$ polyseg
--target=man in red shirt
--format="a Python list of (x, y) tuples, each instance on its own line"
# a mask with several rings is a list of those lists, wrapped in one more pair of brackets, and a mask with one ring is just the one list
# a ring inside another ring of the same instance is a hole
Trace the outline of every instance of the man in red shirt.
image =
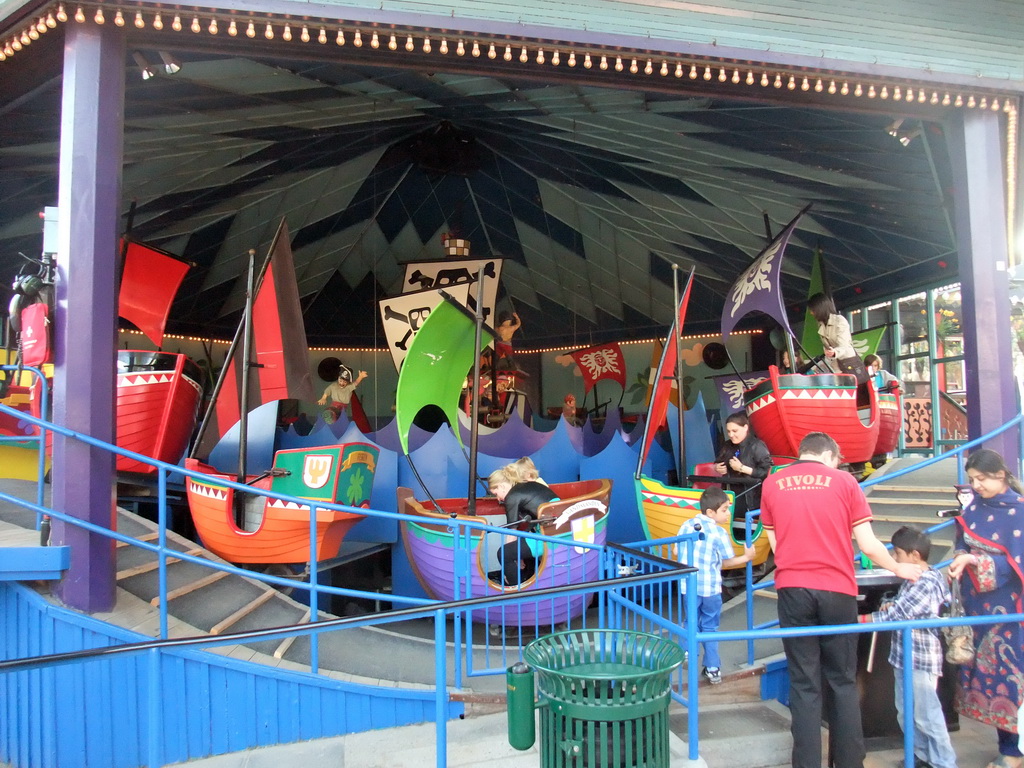
[[(850, 474), (837, 469), (841, 456), (836, 442), (828, 435), (818, 432), (808, 434), (799, 445), (799, 460), (764, 480), (762, 495), (762, 522), (775, 555), (780, 627), (840, 625), (857, 622), (856, 586), (852, 540), (856, 539), (861, 552), (876, 565), (910, 581), (919, 578), (921, 567), (896, 561), (871, 531), (871, 511), (860, 487)], [(820, 768), (822, 753), (820, 731), (823, 709), (822, 685), (829, 693), (828, 721), (835, 768), (861, 768), (865, 754), (856, 679), (857, 634), (787, 637), (783, 641), (789, 668), (793, 768)]]

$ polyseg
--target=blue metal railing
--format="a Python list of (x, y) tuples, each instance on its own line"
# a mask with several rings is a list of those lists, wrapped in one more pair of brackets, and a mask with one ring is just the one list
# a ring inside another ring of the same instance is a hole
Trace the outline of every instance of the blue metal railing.
[[(78, 662), (111, 653), (149, 653), (152, 680), (149, 702), (152, 723), (159, 723), (159, 660), (162, 649), (183, 646), (205, 647), (261, 638), (311, 636), (311, 670), (317, 672), (316, 640), (323, 632), (425, 617), (434, 619), (435, 661), (435, 707), (438, 767), (447, 764), (446, 712), (447, 696), (446, 620), (452, 616), (456, 646), (456, 685), (461, 685), (458, 647), (472, 648), (472, 612), (494, 605), (520, 605), (527, 602), (601, 594), (598, 620), (601, 626), (631, 625), (633, 629), (646, 628), (684, 640), (692, 663), (687, 666), (685, 696), (681, 670), (672, 696), (690, 710), (688, 738), (691, 760), (699, 757), (699, 666), (696, 662), (699, 644), (711, 638), (717, 642), (746, 641), (751, 655), (754, 639), (880, 631), (880, 624), (783, 629), (752, 623), (751, 567), (747, 565), (748, 629), (704, 634), (683, 617), (696, 615), (696, 580), (693, 572), (682, 574), (677, 563), (658, 556), (666, 546), (684, 544), (691, 550), (696, 537), (675, 537), (644, 543), (648, 553), (608, 545), (602, 549), (606, 579), (491, 597), (467, 597), (448, 603), (393, 595), (392, 602), (408, 606), (387, 613), (318, 622), (313, 612), (309, 623), (199, 638), (167, 639), (167, 561), (168, 556), (285, 587), (295, 587), (291, 580), (245, 571), (167, 548), (167, 476), (172, 472), (203, 478), (207, 476), (130, 452), (1, 406), (0, 410), (39, 426), (40, 468), (45, 467), (45, 431), (49, 430), (157, 466), (159, 536), (156, 544), (141, 541), (44, 507), (41, 487), (35, 504), (0, 492), (0, 498), (35, 510), (84, 529), (155, 552), (159, 558), (160, 639), (143, 643), (0, 663), (0, 672), (49, 664)], [(911, 658), (911, 629), (965, 624), (978, 625), (1024, 620), (1024, 615), (888, 622), (884, 629), (901, 632), (907, 659)], [(314, 521), (317, 509), (336, 509), (422, 523), (422, 518), (387, 512), (358, 509), (286, 496), (224, 480), (224, 486), (263, 496), (271, 496), (309, 506)], [(316, 607), (320, 593), (376, 598), (378, 594), (318, 585), (316, 575), (315, 531), (311, 525), (310, 604)], [(455, 537), (470, 546), (473, 529), (540, 540), (549, 546), (561, 543), (548, 537), (496, 528), (482, 523), (460, 522), (453, 525)], [(1022, 422), (1020, 415), (1006, 425), (949, 453), (927, 459), (909, 470), (900, 470), (868, 484), (889, 480), (963, 452)], [(904, 668), (904, 711), (914, 711), (910, 664)], [(906, 729), (905, 757), (908, 768), (913, 764), (913, 729)], [(160, 765), (160, 745), (151, 734), (150, 766)], [(686, 598), (676, 597), (669, 586), (681, 578), (687, 581)], [(745, 522), (745, 542), (750, 546), (754, 513)], [(598, 546), (574, 541), (573, 546), (601, 550)], [(948, 521), (928, 529), (937, 530), (946, 526)], [(475, 674), (469, 661), (466, 674)], [(761, 590), (772, 582), (756, 585)], [(498, 671), (488, 668), (478, 674)]]

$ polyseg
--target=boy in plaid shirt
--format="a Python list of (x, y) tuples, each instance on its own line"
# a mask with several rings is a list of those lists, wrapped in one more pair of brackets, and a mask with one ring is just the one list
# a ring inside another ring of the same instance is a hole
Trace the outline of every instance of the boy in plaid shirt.
[[(912, 634), (912, 676), (914, 707), (913, 717), (915, 732), (915, 768), (956, 768), (956, 756), (951, 744), (937, 690), (938, 677), (942, 674), (943, 657), (937, 629), (913, 629)], [(941, 606), (950, 600), (948, 582), (944, 576), (927, 565), (931, 540), (926, 534), (911, 526), (904, 526), (895, 532), (891, 538), (894, 559), (898, 562), (920, 565), (924, 570), (918, 581), (902, 583), (894, 602), (883, 604), (878, 612), (859, 616), (860, 621), (906, 620), (938, 617)], [(894, 635), (889, 656), (895, 678), (895, 701), (900, 727), (905, 729), (903, 707), (903, 645), (901, 637)]]
[[(683, 545), (678, 548), (680, 561), (696, 568), (697, 596), (697, 627), (700, 632), (716, 632), (720, 623), (722, 604), (722, 568), (739, 566), (753, 559), (754, 549), (746, 546), (743, 555), (735, 556), (731, 539), (724, 526), (730, 523), (731, 502), (727, 494), (719, 488), (708, 488), (702, 494), (699, 501), (701, 513), (683, 523), (676, 535), (700, 532), (705, 535), (693, 544), (693, 562), (685, 563), (687, 547)], [(704, 667), (702, 673), (711, 685), (716, 685), (722, 682), (720, 669), (721, 663), (717, 642), (704, 641)], [(681, 591), (685, 594), (687, 580), (683, 579), (681, 583)]]

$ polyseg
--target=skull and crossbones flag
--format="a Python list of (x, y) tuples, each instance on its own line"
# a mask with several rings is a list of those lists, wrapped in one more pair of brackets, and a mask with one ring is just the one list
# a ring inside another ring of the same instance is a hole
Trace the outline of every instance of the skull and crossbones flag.
[(597, 381), (608, 379), (618, 382), (621, 387), (625, 390), (626, 382), (625, 362), (619, 343), (610, 343), (579, 350), (570, 354), (582, 371), (585, 387), (585, 392), (589, 393), (590, 390)]
[[(440, 287), (383, 299), (378, 303), (385, 336), (396, 370), (400, 370), (412, 340), (430, 313), (442, 300)], [(443, 288), (445, 292), (461, 304), (467, 306), (471, 286), (469, 282)]]

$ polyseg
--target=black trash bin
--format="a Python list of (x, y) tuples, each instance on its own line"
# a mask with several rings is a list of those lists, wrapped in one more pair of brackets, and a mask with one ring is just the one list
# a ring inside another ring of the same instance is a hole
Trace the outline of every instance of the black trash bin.
[[(894, 698), (894, 671), (888, 661), (891, 642), (895, 639), (892, 632), (883, 630), (884, 624), (880, 624), (875, 643), (872, 672), (867, 671), (871, 650), (873, 632), (861, 633), (858, 637), (858, 663), (857, 676), (863, 732), (868, 750), (897, 748), (902, 744), (903, 734), (898, 724)], [(856, 577), (859, 590), (858, 601), (858, 614), (876, 612), (886, 596), (895, 596), (902, 581), (889, 571), (865, 569), (857, 571)], [(954, 698), (957, 676), (957, 666), (944, 663), (942, 676), (939, 683), (939, 696), (949, 731), (959, 730), (958, 714), (954, 708)]]

